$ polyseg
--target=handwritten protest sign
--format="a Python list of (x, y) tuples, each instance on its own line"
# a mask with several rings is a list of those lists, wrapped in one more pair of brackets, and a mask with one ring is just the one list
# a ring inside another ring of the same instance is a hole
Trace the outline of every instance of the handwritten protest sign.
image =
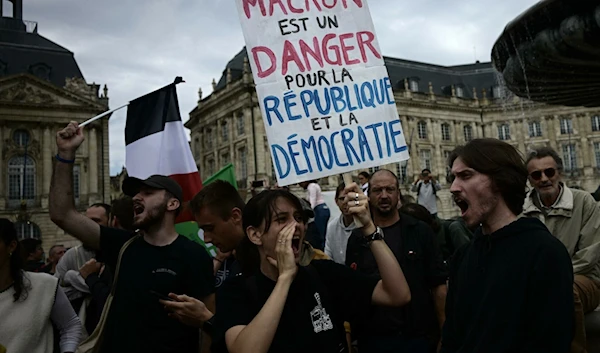
[(409, 158), (403, 130), (397, 114), (392, 88), (379, 46), (366, 0), (236, 0), (270, 148), (279, 185), (283, 186), (304, 181), (405, 160)]

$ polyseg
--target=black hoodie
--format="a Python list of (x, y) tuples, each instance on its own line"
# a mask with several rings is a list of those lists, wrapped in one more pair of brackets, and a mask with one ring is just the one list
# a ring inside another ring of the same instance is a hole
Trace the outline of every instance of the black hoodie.
[(510, 352), (545, 353), (568, 353), (573, 335), (574, 305), (573, 300), (573, 272), (570, 257), (564, 245), (550, 233), (543, 223), (534, 218), (522, 218), (489, 235), (483, 235), (479, 228), (472, 241), (457, 251), (450, 266), (450, 276), (446, 307), (446, 320), (443, 330), (442, 353), (506, 353)]

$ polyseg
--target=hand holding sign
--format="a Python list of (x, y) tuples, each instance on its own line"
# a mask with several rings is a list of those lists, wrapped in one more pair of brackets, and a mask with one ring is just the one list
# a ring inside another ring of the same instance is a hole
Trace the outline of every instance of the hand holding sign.
[(359, 228), (372, 226), (373, 222), (371, 216), (369, 206), (369, 201), (367, 197), (363, 192), (361, 188), (355, 183), (352, 183), (346, 187), (344, 191), (346, 194), (346, 199), (344, 202), (347, 204), (349, 213), (353, 215), (356, 224)]

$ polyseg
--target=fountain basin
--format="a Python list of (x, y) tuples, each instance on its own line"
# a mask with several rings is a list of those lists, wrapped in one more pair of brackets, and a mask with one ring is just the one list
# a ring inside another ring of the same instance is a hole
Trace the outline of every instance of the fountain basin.
[(508, 89), (518, 96), (534, 101), (556, 105), (595, 107), (600, 106), (600, 0), (542, 0), (509, 23), (494, 45), (492, 51), (492, 61), (495, 68), (501, 73)]

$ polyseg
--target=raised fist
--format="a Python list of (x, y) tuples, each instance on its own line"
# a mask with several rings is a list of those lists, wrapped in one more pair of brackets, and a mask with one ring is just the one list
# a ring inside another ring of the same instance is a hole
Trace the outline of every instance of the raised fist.
[(77, 150), (84, 140), (83, 129), (79, 127), (77, 122), (71, 121), (66, 127), (58, 132), (56, 137), (56, 141), (58, 149), (58, 153), (62, 158), (71, 160), (75, 158), (76, 149)]

